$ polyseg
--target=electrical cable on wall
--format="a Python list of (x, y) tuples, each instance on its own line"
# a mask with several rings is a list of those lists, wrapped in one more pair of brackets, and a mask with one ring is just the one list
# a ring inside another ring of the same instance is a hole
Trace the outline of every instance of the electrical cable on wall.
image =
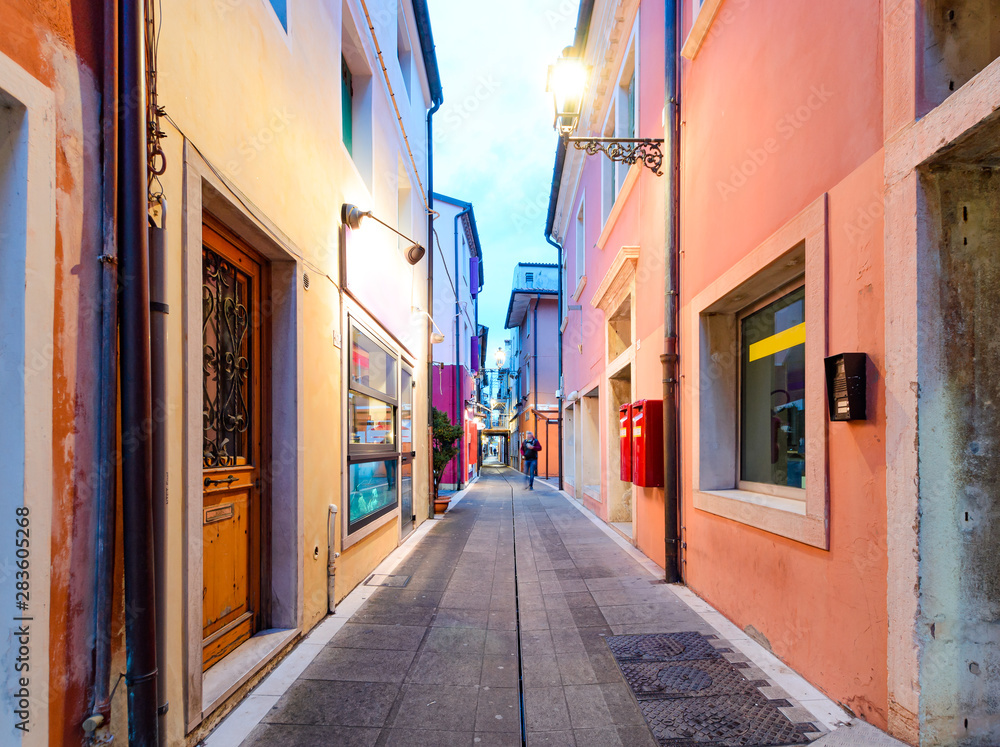
[(375, 49), (395, 112), (400, 129), (414, 172), (420, 191), (423, 204), (426, 213), (437, 217), (437, 213), (430, 208), (422, 182), (419, 176), (420, 172), (416, 165), (402, 118), (390, 80), (378, 39), (365, 0), (360, 0), (371, 34)]

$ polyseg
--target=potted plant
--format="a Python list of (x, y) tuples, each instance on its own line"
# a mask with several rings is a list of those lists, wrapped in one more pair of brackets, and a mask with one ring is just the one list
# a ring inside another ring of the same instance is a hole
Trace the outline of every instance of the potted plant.
[(434, 505), (435, 513), (444, 512), (447, 508), (450, 498), (446, 497), (442, 499), (439, 495), (439, 488), (446, 466), (457, 455), (458, 450), (455, 444), (462, 436), (462, 428), (452, 423), (446, 413), (433, 407), (432, 414), (433, 483), (434, 487)]

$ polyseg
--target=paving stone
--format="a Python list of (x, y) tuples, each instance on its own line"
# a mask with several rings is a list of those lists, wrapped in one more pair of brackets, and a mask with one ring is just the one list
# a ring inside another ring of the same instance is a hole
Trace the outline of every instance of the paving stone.
[(523, 658), (522, 665), (524, 676), (524, 686), (533, 688), (560, 686), (562, 681), (556, 656), (537, 655)]
[(540, 688), (526, 687), (524, 696), (526, 728), (529, 733), (535, 731), (562, 731), (569, 730), (570, 726), (569, 712), (567, 706), (563, 687), (544, 687)]
[(373, 727), (380, 727), (385, 723), (400, 688), (397, 684), (388, 683), (315, 680), (297, 680), (263, 719), (269, 723), (308, 725), (331, 725)]
[(486, 628), (488, 623), (489, 614), (487, 610), (439, 608), (433, 617), (433, 621), (426, 624), (436, 627), (455, 627)]
[(416, 654), (411, 651), (376, 650), (368, 649), (353, 649), (325, 647), (301, 675), (302, 679), (373, 682), (402, 682)]
[(528, 747), (575, 747), (576, 743), (572, 731), (567, 730), (565, 731), (548, 731), (532, 732), (530, 730), (527, 734), (527, 743)]
[(478, 699), (479, 686), (458, 687), (452, 686), (408, 684), (404, 686), (403, 699), (393, 721), (394, 728), (419, 729), (442, 731), (462, 731), (471, 728), (474, 723)]
[(486, 631), (485, 648), (486, 655), (504, 655), (517, 653), (517, 636), (516, 631), (491, 629)]
[(449, 590), (444, 593), (439, 606), (460, 609), (472, 609), (489, 610), (491, 595), (488, 593), (482, 593), (458, 591)]
[(532, 630), (521, 632), (521, 650), (523, 656), (548, 655), (555, 655), (555, 651), (550, 630)]
[(631, 743), (623, 743), (616, 728), (612, 727), (602, 727), (604, 728), (582, 729), (576, 729), (573, 731), (576, 747), (632, 747)]
[(563, 685), (597, 684), (598, 681), (588, 655), (584, 653), (559, 653), (557, 657), (558, 666)]
[(517, 687), (519, 676), (517, 654), (493, 656), (488, 655), (483, 658), (480, 685), (487, 687)]
[(475, 725), (476, 732), (516, 732), (520, 734), (520, 724), (519, 697), (517, 688), (484, 687), (480, 689)]
[(482, 654), (487, 636), (487, 631), (483, 629), (458, 627), (432, 627), (427, 634), (421, 651), (448, 652), (462, 654)]
[[(386, 747), (474, 747), (474, 735), (472, 732), (424, 730), (401, 728), (397, 728), (386, 730), (387, 736)], [(331, 745), (336, 743), (327, 743)]]
[(369, 747), (375, 745), (381, 730), (375, 728), (365, 728), (325, 725), (276, 724), (263, 723), (256, 727), (242, 744), (247, 747), (327, 747), (334, 745), (341, 747)]
[(329, 642), (328, 646), (342, 648), (357, 648), (391, 650), (417, 650), (427, 628), (415, 626), (385, 625), (376, 625), (347, 623)]
[(458, 654), (450, 652), (440, 653), (425, 651), (417, 656), (406, 676), (406, 682), (422, 684), (459, 685), (479, 685), (483, 661), (479, 654)]
[(634, 726), (645, 726), (645, 721), (631, 692), (626, 684), (621, 683), (602, 683), (600, 688), (613, 723), (617, 725)]
[(574, 729), (590, 729), (606, 727), (613, 723), (600, 686), (596, 685), (565, 686), (566, 701), (569, 707), (571, 723)]

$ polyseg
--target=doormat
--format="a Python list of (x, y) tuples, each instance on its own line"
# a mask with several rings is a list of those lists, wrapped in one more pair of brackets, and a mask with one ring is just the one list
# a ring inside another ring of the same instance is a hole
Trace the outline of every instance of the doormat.
[(405, 587), (412, 576), (406, 575), (397, 575), (373, 574), (366, 580), (365, 585), (370, 586), (378, 586), (400, 588)]
[(740, 672), (749, 665), (729, 662), (723, 655), (731, 650), (713, 646), (709, 638), (693, 631), (681, 633), (611, 636), (605, 638), (626, 681), (636, 698), (641, 711), (660, 747), (772, 747), (809, 744), (810, 735), (823, 730), (812, 723), (794, 723), (778, 709), (792, 706), (788, 700), (767, 698), (758, 688), (771, 685), (767, 680), (749, 680)]

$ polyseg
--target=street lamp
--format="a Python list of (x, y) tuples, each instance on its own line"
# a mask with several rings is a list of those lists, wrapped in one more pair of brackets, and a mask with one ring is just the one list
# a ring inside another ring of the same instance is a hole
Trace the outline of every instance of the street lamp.
[(353, 230), (359, 229), (364, 218), (370, 218), (385, 227), (410, 243), (404, 252), (404, 256), (410, 265), (415, 265), (421, 260), (425, 253), (424, 247), (396, 229), (373, 215), (372, 211), (363, 211), (355, 205), (344, 203), (341, 210), (342, 223)]
[(588, 138), (571, 136), (578, 126), (590, 71), (579, 57), (574, 56), (572, 47), (567, 47), (557, 62), (549, 67), (547, 91), (552, 94), (555, 111), (554, 127), (565, 142), (573, 144), (576, 149), (585, 151), (588, 156), (603, 152), (610, 160), (631, 165), (639, 161), (658, 176), (662, 176), (663, 153), (661, 147), (664, 139), (592, 137)]
[(496, 365), (498, 369), (502, 369), (505, 361), (505, 354), (502, 348), (498, 347), (494, 354)]

